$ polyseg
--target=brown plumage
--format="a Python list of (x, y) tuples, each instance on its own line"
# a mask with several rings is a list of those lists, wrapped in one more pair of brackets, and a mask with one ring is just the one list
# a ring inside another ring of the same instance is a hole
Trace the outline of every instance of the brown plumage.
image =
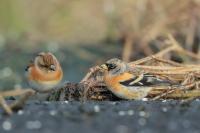
[(59, 83), (62, 79), (63, 75), (62, 69), (58, 61), (55, 56), (51, 53), (47, 53), (41, 52), (43, 53), (39, 53), (35, 58), (33, 63), (32, 61), (28, 66), (26, 70), (27, 70), (27, 78), (30, 86), (34, 89), (41, 92), (44, 91), (52, 89), (54, 87), (59, 84)]
[(165, 82), (166, 84), (166, 82), (159, 79), (152, 75), (148, 74), (141, 74), (137, 75), (137, 74), (131, 72), (131, 69), (129, 65), (128, 67), (128, 64), (118, 59), (114, 58), (107, 61), (105, 64), (101, 65), (101, 67), (104, 73), (104, 81), (106, 84), (109, 90), (115, 94), (117, 96), (124, 99), (141, 99), (147, 96), (150, 91), (156, 86), (154, 85), (160, 85)]
[(46, 64), (48, 66), (52, 65), (50, 64), (55, 64), (56, 62), (54, 60), (52, 55), (48, 53), (47, 54), (41, 55), (40, 56), (42, 57), (44, 64)]

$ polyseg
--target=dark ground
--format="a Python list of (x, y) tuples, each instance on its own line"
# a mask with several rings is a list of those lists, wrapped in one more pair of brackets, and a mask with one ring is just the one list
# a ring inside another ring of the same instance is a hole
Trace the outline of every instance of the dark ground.
[(32, 102), (28, 102), (24, 108), (24, 109), (17, 112), (11, 117), (7, 116), (1, 114), (0, 119), (0, 133), (6, 132), (27, 133), (35, 132), (50, 133), (60, 132), (64, 133), (68, 132), (73, 133), (95, 133), (106, 132), (113, 133), (111, 132), (122, 133), (131, 133), (135, 132), (140, 133), (167, 133), (165, 132), (176, 133), (180, 132), (183, 133), (200, 133), (200, 127), (199, 125), (200, 121), (200, 117), (199, 113), (200, 109), (200, 101), (196, 100), (189, 104), (182, 104), (178, 101), (157, 101), (153, 102), (137, 101), (103, 102), (88, 102), (84, 103), (78, 102), (37, 102), (39, 101)]

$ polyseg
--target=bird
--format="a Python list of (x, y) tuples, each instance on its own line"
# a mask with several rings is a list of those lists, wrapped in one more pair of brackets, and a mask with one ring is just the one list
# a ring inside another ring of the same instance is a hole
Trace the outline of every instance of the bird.
[(103, 79), (106, 85), (111, 92), (118, 97), (123, 99), (132, 100), (140, 100), (146, 97), (153, 88), (155, 88), (155, 86), (171, 85), (170, 81), (166, 81), (155, 76), (151, 74), (147, 73), (137, 73), (139, 72), (134, 73), (132, 72), (133, 68), (132, 68), (125, 62), (117, 58), (114, 58), (107, 61), (104, 64), (100, 65), (101, 70), (103, 70)]
[(59, 62), (55, 56), (52, 53), (48, 52), (40, 52), (28, 65), (25, 70), (26, 72), (26, 74), (25, 74), (28, 81), (29, 86), (34, 90), (37, 92), (42, 93), (48, 92), (49, 91), (58, 86), (61, 81), (63, 77), (63, 73), (62, 68)]

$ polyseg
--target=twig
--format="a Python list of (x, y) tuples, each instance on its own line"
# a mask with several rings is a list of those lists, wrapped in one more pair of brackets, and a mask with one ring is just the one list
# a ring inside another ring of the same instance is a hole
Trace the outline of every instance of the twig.
[(30, 91), (34, 92), (34, 90), (30, 89), (17, 89), (13, 90), (1, 92), (0, 93), (3, 97), (14, 96), (18, 96), (23, 94), (27, 92), (31, 92)]
[(11, 109), (8, 105), (4, 99), (2, 95), (0, 95), (0, 104), (4, 110), (5, 110), (7, 114), (12, 115), (13, 113)]
[(159, 52), (158, 53), (151, 56), (146, 57), (142, 59), (132, 62), (128, 63), (133, 66), (134, 65), (142, 64), (143, 63), (151, 60), (155, 58), (156, 57), (161, 57), (167, 53), (171, 51), (176, 49), (178, 47), (173, 45), (171, 46), (170, 46), (167, 48)]
[(176, 92), (175, 90), (175, 92), (168, 95), (167, 94), (167, 98), (182, 98), (180, 99), (189, 98), (195, 98), (200, 97), (200, 90), (191, 90), (186, 92), (182, 91)]
[(172, 89), (168, 90), (168, 91), (157, 96), (152, 99), (153, 100), (157, 100), (169, 94), (174, 92), (176, 89)]
[[(3, 92), (0, 92), (0, 103), (2, 107), (6, 112), (6, 113), (10, 115), (14, 112), (12, 110), (13, 108), (22, 107), (27, 99), (32, 95), (35, 94), (35, 91), (31, 89), (23, 89), (25, 90), (20, 89), (16, 89), (16, 90), (7, 91)], [(12, 102), (10, 106), (9, 106), (4, 99), (4, 97), (13, 96), (18, 96), (21, 95), (25, 95), (23, 96), (18, 100), (13, 103)]]
[(11, 103), (10, 107), (11, 109), (15, 109), (22, 108), (27, 100), (28, 100), (29, 97), (35, 94), (35, 92), (33, 91), (27, 91), (24, 95), (23, 93), (23, 97), (22, 95), (19, 100), (17, 100), (13, 103)]
[(157, 61), (162, 62), (166, 64), (168, 64), (172, 66), (174, 66), (181, 67), (185, 65), (172, 61), (173, 60), (168, 60), (157, 57), (151, 56)]
[(195, 59), (196, 59), (200, 60), (200, 56), (197, 55), (191, 52), (186, 50), (181, 47), (180, 46), (180, 45), (171, 34), (169, 35), (168, 36), (168, 37), (170, 41), (173, 45), (177, 46), (177, 48), (178, 52), (182, 53), (191, 57)]
[(95, 66), (95, 67), (90, 68), (90, 70), (80, 82), (81, 83), (86, 82), (96, 71), (100, 70), (100, 67), (99, 66)]

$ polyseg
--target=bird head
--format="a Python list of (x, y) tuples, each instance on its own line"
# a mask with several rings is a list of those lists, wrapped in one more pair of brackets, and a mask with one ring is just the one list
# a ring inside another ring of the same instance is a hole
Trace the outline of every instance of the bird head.
[(107, 61), (105, 61), (107, 62), (103, 64), (99, 67), (104, 71), (107, 72), (113, 75), (120, 74), (124, 72), (125, 70), (126, 72), (127, 64), (126, 63), (119, 59), (115, 58), (111, 59)]
[(46, 52), (42, 52), (38, 54), (35, 59), (35, 65), (39, 67), (40, 69), (48, 72), (52, 72), (57, 70), (58, 68), (58, 62), (56, 58), (53, 54), (49, 52), (45, 53)]

